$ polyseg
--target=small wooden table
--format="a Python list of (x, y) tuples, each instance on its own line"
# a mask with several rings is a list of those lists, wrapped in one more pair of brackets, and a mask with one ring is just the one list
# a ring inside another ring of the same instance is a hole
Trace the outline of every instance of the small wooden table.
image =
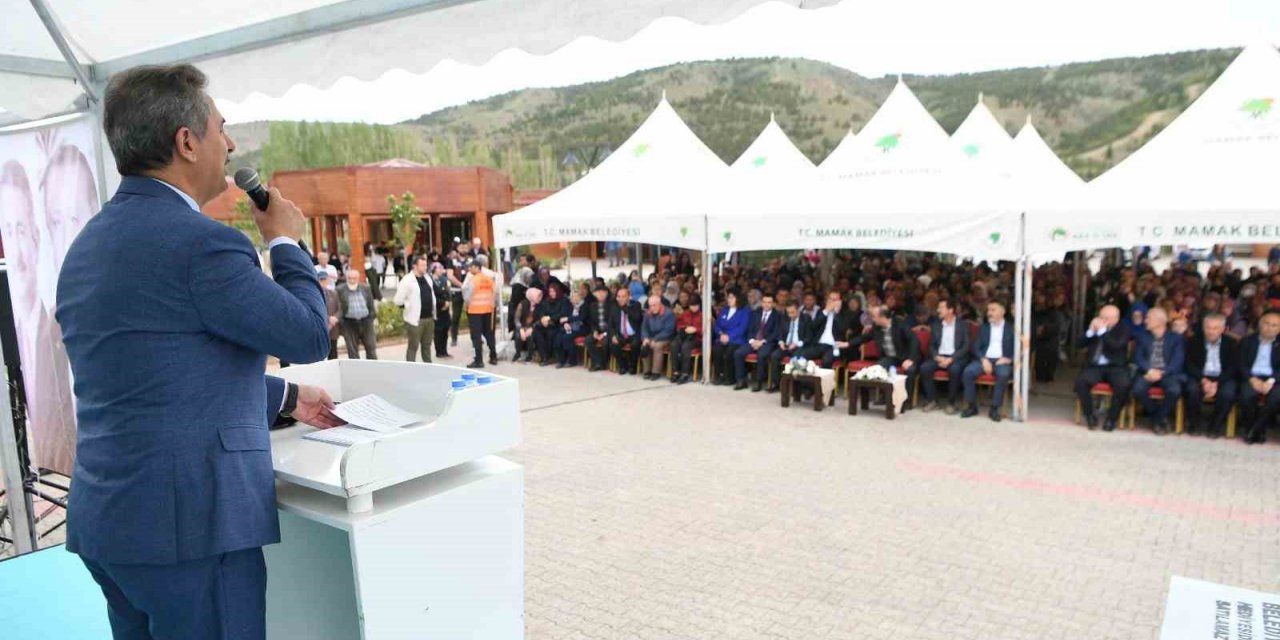
[[(793, 398), (799, 402), (802, 397), (802, 391), (805, 385), (796, 383), (807, 383), (813, 386), (814, 394), (814, 411), (822, 411), (828, 404), (834, 404), (835, 392), (834, 377), (830, 375), (816, 375), (789, 373), (783, 373), (780, 378), (781, 407), (789, 407)], [(830, 386), (830, 390), (824, 389), (824, 381)], [(826, 397), (828, 402), (823, 402)]]
[(880, 399), (885, 403), (885, 415), (887, 419), (892, 420), (896, 417), (895, 407), (892, 400), (894, 386), (892, 382), (884, 381), (858, 380), (851, 377), (847, 380), (848, 400), (848, 415), (857, 415), (859, 403), (863, 410), (869, 410), (870, 402), (870, 395), (873, 390), (879, 392)]

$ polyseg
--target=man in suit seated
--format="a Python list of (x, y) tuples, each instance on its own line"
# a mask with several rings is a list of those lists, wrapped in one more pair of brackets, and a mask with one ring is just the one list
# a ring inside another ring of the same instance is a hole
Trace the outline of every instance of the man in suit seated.
[(937, 408), (937, 384), (933, 375), (938, 371), (945, 371), (948, 375), (948, 401), (944, 410), (949, 416), (957, 411), (960, 397), (962, 375), (970, 359), (972, 345), (969, 322), (958, 316), (952, 303), (946, 300), (940, 300), (936, 308), (937, 316), (932, 323), (930, 339), (930, 358), (920, 364), (921, 388), (925, 403), (921, 411), (928, 412)]
[(995, 374), (995, 380), (989, 417), (996, 422), (1000, 421), (1004, 394), (1012, 377), (1016, 338), (1014, 328), (1005, 321), (1006, 312), (1003, 303), (992, 301), (987, 304), (987, 321), (980, 328), (972, 349), (972, 355), (975, 360), (967, 365), (963, 373), (963, 384), (966, 407), (960, 417), (966, 418), (977, 415), (976, 381), (979, 376), (985, 374)]
[[(630, 289), (621, 286), (616, 295), (616, 304), (613, 308), (610, 319), (610, 351), (616, 361), (619, 374), (626, 375), (635, 373), (635, 365), (640, 354), (641, 340), (641, 327), (643, 320), (643, 311), (638, 303), (630, 299)], [(624, 349), (625, 345), (630, 345), (630, 349)]]
[(1113, 395), (1103, 428), (1106, 431), (1112, 431), (1128, 399), (1131, 382), (1128, 369), (1128, 348), (1130, 333), (1126, 325), (1120, 322), (1120, 309), (1113, 305), (1106, 305), (1099, 310), (1098, 316), (1092, 320), (1084, 335), (1078, 340), (1078, 345), (1087, 349), (1086, 363), (1075, 381), (1075, 392), (1089, 429), (1095, 429), (1097, 425), (1091, 392), (1092, 387), (1100, 382), (1106, 382), (1111, 386)]
[[(787, 319), (779, 323), (777, 337), (776, 348), (770, 352), (768, 365), (771, 370), (771, 382), (767, 390), (770, 394), (778, 391), (782, 365), (782, 359), (787, 357), (794, 358), (802, 351), (806, 344), (812, 341), (812, 330), (814, 323), (808, 316), (801, 312), (800, 305), (793, 300), (787, 304), (786, 309)], [(758, 360), (757, 367), (762, 366)]]
[[(1168, 330), (1168, 315), (1162, 307), (1155, 307), (1147, 313), (1145, 324), (1148, 331), (1138, 338), (1134, 356), (1137, 375), (1130, 391), (1143, 406), (1143, 410), (1150, 418), (1153, 431), (1158, 435), (1164, 435), (1170, 431), (1168, 420), (1182, 394), (1184, 381), (1185, 347), (1185, 338)], [(1158, 406), (1150, 396), (1150, 389), (1158, 385), (1164, 392), (1163, 401)]]
[(1259, 320), (1257, 332), (1246, 337), (1242, 342), (1240, 376), (1246, 382), (1240, 387), (1240, 412), (1242, 423), (1246, 426), (1245, 441), (1251, 444), (1266, 442), (1266, 432), (1280, 410), (1280, 388), (1276, 383), (1276, 376), (1280, 374), (1280, 341), (1276, 340), (1280, 333), (1280, 311), (1266, 311)]
[(518, 303), (513, 318), (514, 343), (515, 351), (513, 358), (513, 363), (524, 362), (531, 362), (533, 355), (536, 350), (535, 331), (538, 325), (538, 314), (542, 304), (543, 289), (530, 288), (525, 294), (525, 298)]
[(590, 361), (587, 369), (592, 372), (606, 368), (609, 349), (612, 323), (612, 303), (609, 299), (609, 291), (604, 285), (598, 285), (593, 292), (593, 298), (589, 303), (584, 323), (587, 328), (586, 339)]
[(576, 365), (579, 351), (575, 341), (578, 337), (584, 336), (586, 313), (589, 307), (582, 301), (582, 294), (577, 290), (570, 292), (569, 311), (568, 316), (560, 321), (554, 345), (554, 353), (557, 361), (556, 368), (563, 368)]
[(1204, 432), (1212, 439), (1223, 435), (1228, 416), (1238, 396), (1238, 378), (1240, 363), (1240, 342), (1225, 333), (1225, 317), (1217, 313), (1211, 313), (1203, 318), (1201, 330), (1188, 341), (1186, 361), (1187, 380), (1185, 388), (1188, 418), (1188, 432), (1194, 434), (1198, 433), (1201, 422), (1201, 409), (1205, 400), (1214, 400), (1213, 419)]
[(663, 304), (661, 296), (652, 294), (648, 299), (648, 311), (644, 315), (641, 327), (641, 367), (645, 380), (656, 380), (662, 377), (663, 358), (668, 352), (675, 335), (676, 318), (674, 312)]
[(807, 344), (802, 354), (805, 358), (817, 362), (824, 368), (831, 368), (835, 360), (850, 351), (849, 333), (853, 322), (844, 308), (841, 293), (832, 290), (827, 296), (825, 307), (815, 315), (812, 322), (813, 340)]
[(736, 383), (734, 390), (741, 390), (747, 387), (746, 357), (753, 353), (757, 356), (754, 381), (752, 387), (753, 392), (761, 392), (768, 370), (769, 357), (776, 348), (776, 332), (781, 323), (779, 314), (774, 307), (774, 297), (770, 294), (766, 293), (762, 295), (760, 309), (751, 312), (748, 324), (747, 342), (734, 352), (735, 377)]
[[(903, 321), (894, 318), (890, 309), (884, 305), (876, 305), (869, 310), (872, 320), (872, 330), (855, 336), (851, 340), (850, 347), (858, 346), (866, 342), (873, 341), (879, 349), (881, 355), (877, 364), (892, 372), (895, 368), (906, 377), (906, 389), (912, 389), (919, 370), (921, 351), (919, 341)], [(904, 405), (904, 412), (910, 405), (910, 399)]]
[(268, 426), (283, 414), (323, 428), (342, 423), (330, 413), (333, 403), (323, 390), (264, 375), (268, 354), (297, 364), (323, 361), (330, 351), (328, 311), (310, 257), (297, 245), (305, 224), (302, 212), (273, 187), (266, 211), (254, 210), (255, 221), (270, 250), (272, 278), (264, 274), (253, 246), (242, 232), (202, 215), (200, 207), (226, 190), (225, 164), (235, 146), (213, 101), (205, 92), (206, 76), (190, 65), (134, 68), (112, 76), (103, 104), (105, 133), (122, 180), (113, 198), (86, 224), (67, 253), (58, 279), (56, 316), (75, 378), (78, 444), (67, 518), (67, 550), (78, 554), (104, 594), (113, 635), (118, 640), (234, 638), (264, 640), (266, 568), (261, 547), (281, 540)]

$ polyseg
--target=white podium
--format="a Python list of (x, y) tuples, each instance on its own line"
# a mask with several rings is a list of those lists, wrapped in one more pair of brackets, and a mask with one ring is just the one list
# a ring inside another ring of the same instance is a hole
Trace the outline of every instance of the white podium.
[(523, 472), (520, 466), (493, 455), (520, 443), (518, 382), (496, 375), (492, 384), (451, 393), (450, 382), (468, 370), (440, 365), (358, 360), (342, 360), (286, 368), (280, 374), (290, 381), (324, 387), (337, 402), (374, 392), (406, 410), (430, 417), (425, 422), (379, 439), (346, 447), (302, 439), (313, 428), (300, 425), (272, 432), (282, 543), (264, 548), (268, 570), (267, 611), (269, 640), (513, 639), (523, 637)]

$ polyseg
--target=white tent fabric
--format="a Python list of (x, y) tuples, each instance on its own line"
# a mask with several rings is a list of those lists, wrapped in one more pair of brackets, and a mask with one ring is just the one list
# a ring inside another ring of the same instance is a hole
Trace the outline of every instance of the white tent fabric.
[(1066, 197), (1028, 212), (1025, 231), (1028, 254), (1059, 253), (1069, 250), (1144, 245), (1280, 242), (1280, 190), (1275, 189), (1276, 167), (1280, 167), (1280, 110), (1273, 107), (1280, 96), (1280, 55), (1270, 44), (1248, 47), (1194, 103), (1162, 132), (1112, 170), (1089, 184), (1078, 197)]
[(771, 114), (770, 121), (757, 137), (730, 167), (735, 170), (749, 177), (775, 179), (813, 172), (815, 165), (805, 154), (798, 149), (781, 128)]
[(1006, 172), (1017, 182), (1033, 188), (1048, 190), (1060, 189), (1065, 190), (1077, 189), (1084, 186), (1084, 180), (1065, 164), (1044, 140), (1029, 118), (1014, 138), (1010, 150)]
[[(763, 2), (759, 0), (277, 0), (185, 0), (179, 6), (164, 0), (44, 0), (65, 32), (77, 59), (99, 80), (135, 64), (196, 61), (211, 78), (211, 94), (220, 99), (239, 100), (254, 92), (278, 95), (299, 84), (325, 88), (344, 76), (371, 81), (393, 68), (423, 73), (445, 59), (471, 64), (482, 64), (501, 51), (514, 48), (537, 54), (549, 53), (583, 35), (616, 41), (626, 39), (660, 17), (678, 17), (702, 24), (722, 23)], [(0, 10), (5, 19), (0, 28), (0, 107), (29, 120), (70, 109), (79, 94), (68, 74), (55, 72), (64, 61), (31, 5), (24, 0), (7, 0)], [(808, 9), (832, 5), (838, 0), (781, 0), (793, 6)], [(40, 76), (19, 84), (11, 76), (22, 69)]]
[(714, 252), (789, 249), (865, 248), (908, 249), (974, 256), (985, 259), (1017, 258), (1020, 217), (1007, 187), (995, 176), (966, 165), (960, 151), (906, 85), (900, 82), (856, 138), (847, 139), (837, 166), (824, 161), (822, 175), (792, 180), (786, 189), (746, 179), (736, 171), (726, 198), (708, 218), (709, 249)]
[(839, 174), (854, 163), (858, 153), (855, 133), (851, 129), (841, 140), (838, 144), (818, 166), (819, 172), (823, 174)]
[(1012, 139), (985, 104), (980, 94), (978, 102), (966, 118), (951, 136), (953, 142), (970, 163), (1001, 173), (1007, 172), (1009, 164), (1009, 157), (1012, 150)]
[(564, 241), (616, 241), (654, 244), (701, 250), (705, 245), (705, 216), (715, 200), (724, 198), (719, 188), (729, 168), (682, 121), (665, 98), (634, 134), (599, 166), (564, 190), (529, 206), (494, 218), (495, 243), (500, 247)]

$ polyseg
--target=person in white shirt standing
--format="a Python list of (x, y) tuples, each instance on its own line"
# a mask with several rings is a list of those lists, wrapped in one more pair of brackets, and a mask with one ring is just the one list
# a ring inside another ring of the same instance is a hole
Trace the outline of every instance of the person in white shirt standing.
[(974, 344), (972, 354), (976, 360), (967, 366), (963, 375), (964, 397), (966, 408), (961, 416), (965, 418), (977, 415), (976, 380), (981, 374), (995, 374), (991, 409), (989, 413), (990, 419), (997, 422), (1001, 420), (1000, 412), (1006, 390), (1013, 373), (1013, 359), (1015, 352), (1015, 341), (1014, 329), (1005, 320), (1006, 311), (1003, 304), (994, 301), (987, 304), (987, 322), (980, 328), (978, 337)]
[(415, 353), (420, 350), (423, 362), (432, 362), (432, 346), (435, 333), (435, 315), (437, 308), (434, 284), (427, 276), (427, 261), (425, 257), (418, 257), (414, 262), (411, 273), (399, 282), (394, 298), (394, 303), (403, 308), (403, 315), (408, 342), (406, 361), (415, 362)]

